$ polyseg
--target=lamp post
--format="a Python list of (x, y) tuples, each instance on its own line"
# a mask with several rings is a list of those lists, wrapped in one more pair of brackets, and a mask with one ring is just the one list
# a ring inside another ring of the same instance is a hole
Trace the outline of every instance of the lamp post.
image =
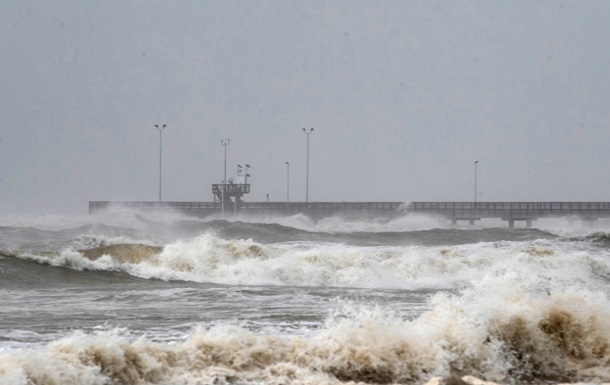
[(154, 125), (159, 132), (160, 137), (159, 144), (159, 199), (158, 199), (160, 203), (162, 200), (162, 131), (166, 128), (167, 124), (163, 124), (161, 128), (159, 125)]
[(289, 192), (290, 190), (289, 191), (290, 182), (289, 184), (290, 176), (290, 164), (289, 162), (285, 162), (285, 163), (287, 167), (287, 198), (286, 202), (287, 212), (288, 215), (290, 198)]
[(479, 163), (478, 159), (474, 164), (475, 170), (475, 177), (474, 182), (475, 186), (474, 193), (474, 199), (475, 205), (477, 202), (477, 164)]
[(226, 187), (226, 159), (227, 147), (230, 143), (230, 139), (221, 139), (221, 144), (224, 148), (224, 177), (222, 182), (221, 199), (221, 218), (224, 219), (224, 195)]
[(309, 138), (310, 134), (314, 131), (314, 128), (310, 128), (308, 131), (306, 128), (302, 128), (303, 132), (307, 135), (307, 150), (306, 171), (306, 203), (308, 203), (308, 195), (309, 175)]
[[(239, 176), (241, 175), (241, 171), (242, 167), (241, 165), (237, 164), (237, 171), (235, 184), (241, 184)], [(238, 215), (237, 214), (237, 199), (238, 195), (236, 195), (235, 199), (233, 203), (234, 209), (234, 216)], [(236, 190), (236, 194), (240, 194), (239, 193), (239, 188), (238, 186), (234, 186), (234, 187)]]

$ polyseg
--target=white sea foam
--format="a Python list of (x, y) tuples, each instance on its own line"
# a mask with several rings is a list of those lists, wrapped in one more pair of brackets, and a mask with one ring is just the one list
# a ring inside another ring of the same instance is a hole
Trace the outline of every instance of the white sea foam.
[(170, 342), (154, 342), (144, 337), (134, 337), (125, 329), (86, 334), (79, 332), (38, 349), (12, 349), (0, 352), (0, 383), (22, 385), (33, 383), (56, 384), (146, 384), (161, 383), (184, 384), (218, 383), (301, 384), (335, 384), (353, 381), (364, 383), (422, 383), (432, 377), (469, 374), (492, 381), (509, 383), (519, 379), (570, 379), (597, 382), (610, 380), (610, 338), (610, 301), (606, 295), (584, 289), (547, 293), (531, 290), (536, 280), (525, 280), (517, 274), (508, 273), (502, 276), (486, 278), (455, 294), (437, 294), (431, 300), (431, 310), (413, 320), (378, 306), (360, 306), (347, 303), (341, 308), (330, 313), (323, 328), (307, 336), (284, 336), (256, 333), (234, 324), (222, 324), (206, 328), (195, 328), (187, 339)]
[[(508, 228), (508, 221), (492, 218), (487, 218), (477, 221), (472, 225), (465, 221), (454, 224), (449, 220), (441, 216), (417, 213), (409, 213), (401, 214), (391, 217), (353, 217), (337, 215), (314, 220), (305, 214), (301, 213), (289, 216), (268, 215), (260, 214), (255, 215), (239, 213), (235, 216), (229, 216), (224, 220), (233, 221), (240, 221), (250, 223), (263, 223), (270, 224), (275, 223), (285, 226), (313, 232), (341, 233), (364, 232), (376, 233), (385, 232), (402, 232), (438, 229), (465, 229)], [(562, 218), (539, 218), (532, 223), (533, 227), (544, 231), (548, 231), (554, 234), (567, 237), (587, 235), (596, 232), (610, 232), (610, 221), (602, 219), (597, 221), (584, 221), (578, 218), (566, 217)], [(515, 227), (519, 228), (525, 226), (516, 221)], [(220, 216), (212, 216), (207, 219), (220, 219)]]
[(536, 276), (540, 284), (560, 286), (581, 282), (593, 285), (600, 279), (610, 278), (610, 260), (605, 250), (595, 248), (584, 242), (563, 242), (555, 240), (543, 240), (524, 242), (498, 242), (434, 247), (412, 246), (391, 246), (365, 247), (331, 243), (300, 242), (263, 245), (250, 239), (223, 239), (210, 232), (199, 236), (171, 243), (159, 248), (131, 244), (110, 246), (82, 252), (67, 250), (55, 255), (28, 254), (21, 256), (43, 263), (75, 269), (123, 271), (138, 277), (160, 279), (231, 284), (321, 286), (416, 289), (421, 288), (452, 288), (490, 276), (499, 276), (510, 270), (524, 276)]
[[(280, 225), (313, 232), (341, 233), (362, 232), (400, 232), (436, 229), (475, 229), (499, 227), (507, 227), (507, 221), (492, 219), (479, 220), (473, 225), (460, 222), (455, 226), (447, 219), (437, 216), (415, 213), (406, 213), (391, 217), (347, 217), (339, 215), (314, 220), (305, 214), (297, 214), (289, 216), (238, 213), (237, 215), (225, 216), (225, 220), (252, 223), (280, 224)], [(122, 227), (136, 229), (147, 229), (150, 224), (171, 226), (184, 220), (198, 221), (203, 223), (220, 219), (220, 215), (212, 215), (203, 219), (187, 216), (183, 213), (169, 209), (162, 211), (142, 211), (127, 207), (113, 205), (89, 215), (73, 215), (69, 216), (53, 215), (42, 216), (14, 215), (0, 217), (0, 226), (36, 228), (47, 230), (58, 230), (103, 223), (108, 226)], [(540, 218), (533, 222), (533, 227), (565, 237), (582, 236), (597, 232), (610, 233), (610, 220), (583, 221), (578, 218)]]
[(228, 217), (227, 220), (232, 221), (239, 221), (251, 223), (279, 224), (280, 225), (313, 232), (340, 233), (363, 232), (379, 233), (380, 232), (399, 232), (425, 230), (441, 228), (456, 228), (451, 222), (441, 218), (433, 216), (416, 214), (400, 215), (393, 217), (348, 217), (337, 215), (315, 220), (304, 214), (300, 213), (295, 215), (285, 216), (275, 216), (239, 214), (235, 216)]
[[(430, 302), (418, 312), (400, 313), (402, 299), (394, 299), (410, 291), (392, 291), (389, 307), (346, 303), (341, 309), (331, 312), (321, 328), (317, 318), (314, 326), (292, 333), (272, 322), (259, 321), (269, 314), (254, 309), (252, 317), (238, 324), (233, 316), (205, 319), (194, 316), (179, 322), (189, 326), (199, 323), (190, 335), (183, 337), (184, 328), (169, 324), (159, 329), (141, 328), (137, 322), (132, 323), (133, 331), (108, 329), (113, 317), (99, 317), (99, 332), (78, 332), (65, 338), (66, 329), (50, 327), (40, 337), (9, 324), (15, 330), (2, 336), (20, 343), (3, 342), (0, 354), (0, 384), (200, 384), (204, 383), (315, 384), (355, 382), (420, 384), (435, 376), (471, 374), (502, 383), (572, 381), (610, 381), (610, 310), (607, 283), (610, 276), (610, 259), (603, 241), (552, 239), (469, 243), (450, 246), (362, 246), (317, 242), (284, 242), (265, 244), (248, 239), (226, 239), (212, 232), (159, 243), (153, 236), (104, 235), (94, 240), (85, 237), (67, 246), (61, 253), (22, 251), (18, 257), (75, 270), (115, 270), (146, 278), (249, 285), (320, 286), (415, 289), (420, 288), (451, 288), (431, 297)], [(89, 290), (88, 284), (65, 292), (63, 287), (51, 297), (34, 298), (40, 287), (12, 291), (31, 300), (32, 306), (47, 302), (39, 318), (51, 313), (59, 319), (70, 310), (84, 304), (85, 312), (132, 295), (149, 303), (178, 300), (197, 288), (215, 285), (185, 285), (191, 289), (175, 288), (174, 284), (138, 280), (136, 292), (118, 290), (109, 301), (86, 303), (98, 295), (87, 293), (73, 306), (74, 293)], [(365, 221), (343, 224), (330, 219), (315, 231), (340, 232), (368, 226)], [(136, 306), (132, 314), (152, 318), (164, 310), (162, 306)], [(20, 300), (15, 299), (2, 309), (11, 313), (21, 311)], [(36, 343), (52, 337), (56, 342), (32, 348), (27, 339)], [(290, 287), (281, 299), (282, 306), (291, 306)], [(388, 223), (372, 223), (367, 231), (374, 232)], [(257, 305), (249, 298), (236, 300), (242, 306)], [(90, 331), (96, 326), (75, 322), (76, 326)], [(304, 293), (325, 292), (316, 288), (299, 288)], [(146, 230), (147, 219), (133, 218)], [(9, 252), (2, 265), (11, 268)], [(328, 302), (316, 305), (315, 310), (326, 309)], [(103, 285), (111, 294), (117, 287)], [(91, 250), (76, 251), (75, 244)], [(19, 263), (17, 268), (27, 270), (26, 263)], [(374, 292), (347, 289), (340, 292)], [(172, 289), (155, 291), (157, 286)], [(320, 301), (314, 294), (309, 301)], [(141, 293), (155, 292), (146, 298)]]
[(573, 237), (584, 236), (599, 232), (606, 233), (610, 233), (610, 221), (606, 219), (601, 219), (597, 221), (584, 221), (577, 218), (547, 218), (545, 219), (541, 219), (536, 222), (536, 227), (542, 230), (564, 237)]

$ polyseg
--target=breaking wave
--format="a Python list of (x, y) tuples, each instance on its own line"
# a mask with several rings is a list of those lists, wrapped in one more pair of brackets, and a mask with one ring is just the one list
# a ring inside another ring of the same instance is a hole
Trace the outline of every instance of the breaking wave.
[(514, 274), (507, 274), (502, 277), (485, 280), (454, 294), (437, 294), (431, 298), (431, 310), (412, 320), (377, 306), (357, 306), (347, 303), (339, 310), (330, 313), (322, 329), (303, 336), (287, 336), (254, 333), (237, 324), (195, 328), (187, 337), (171, 342), (158, 342), (142, 336), (132, 336), (126, 328), (87, 334), (79, 332), (39, 348), (29, 348), (0, 352), (0, 380), (16, 385), (37, 384), (199, 384), (204, 383), (337, 384), (346, 382), (419, 384), (432, 378), (471, 375), (496, 382), (604, 381), (610, 380), (610, 318), (608, 297), (590, 291), (574, 290), (560, 293), (534, 292)]
[[(318, 286), (400, 289), (435, 288), (454, 288), (471, 281), (477, 281), (488, 275), (500, 275), (507, 271), (540, 277), (551, 286), (573, 281), (595, 283), (595, 279), (608, 279), (610, 275), (610, 264), (603, 249), (598, 249), (585, 241), (560, 242), (542, 239), (523, 242), (508, 241), (469, 243), (461, 245), (428, 247), (416, 245), (406, 246), (362, 246), (323, 242), (288, 242), (265, 244), (249, 239), (224, 239), (211, 232), (191, 238), (180, 240), (160, 246), (136, 243), (125, 243), (97, 246), (79, 250), (70, 249), (59, 252), (14, 252), (6, 254), (48, 265), (82, 271), (112, 271), (126, 273), (138, 278), (225, 284)], [(530, 237), (528, 232), (520, 235)]]

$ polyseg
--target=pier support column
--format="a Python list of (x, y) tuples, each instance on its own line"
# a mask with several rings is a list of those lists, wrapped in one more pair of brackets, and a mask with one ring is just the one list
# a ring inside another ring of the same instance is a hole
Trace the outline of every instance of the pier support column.
[(526, 222), (526, 226), (527, 228), (531, 228), (532, 226), (532, 221), (531, 219), (527, 219)]
[(514, 220), (510, 219), (508, 220), (509, 228), (513, 229), (511, 228), (514, 228)]
[(470, 219), (469, 222), (470, 225), (474, 225), (475, 224), (475, 220), (474, 219)]
[(456, 225), (457, 224), (457, 220), (454, 218), (453, 217), (451, 221), (452, 225)]

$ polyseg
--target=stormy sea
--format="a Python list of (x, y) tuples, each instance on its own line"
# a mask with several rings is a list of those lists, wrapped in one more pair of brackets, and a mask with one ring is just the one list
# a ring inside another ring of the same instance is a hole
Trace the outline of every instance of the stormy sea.
[(188, 218), (177, 214), (155, 214), (115, 209), (90, 215), (67, 217), (0, 217), (0, 384), (20, 385), (121, 384), (393, 384), (459, 383), (541, 384), (610, 382), (610, 222), (585, 223), (569, 219), (537, 220), (532, 228), (508, 228), (504, 221), (454, 225), (443, 219), (409, 215), (390, 218), (328, 218), (316, 221), (305, 216), (275, 217)]

